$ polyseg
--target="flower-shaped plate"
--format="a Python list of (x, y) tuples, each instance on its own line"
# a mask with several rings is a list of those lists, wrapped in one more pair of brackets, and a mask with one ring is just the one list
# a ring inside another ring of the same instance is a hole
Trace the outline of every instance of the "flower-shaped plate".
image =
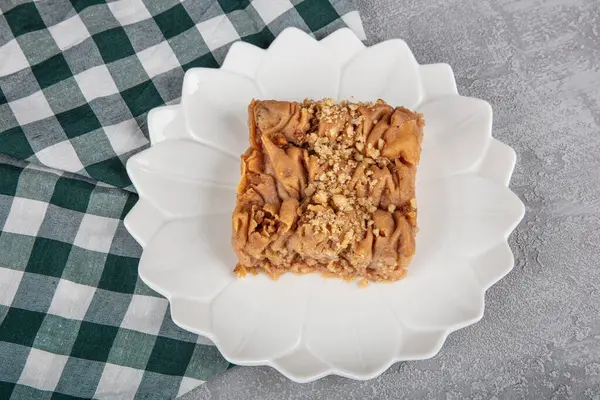
[[(304, 382), (335, 374), (357, 379), (372, 379), (397, 361), (430, 358), (438, 352), (450, 332), (477, 322), (484, 312), (484, 292), (513, 268), (513, 256), (506, 239), (524, 215), (524, 205), (507, 187), (516, 159), (513, 149), (491, 137), (492, 109), (485, 101), (458, 95), (451, 67), (445, 64), (419, 65), (404, 40), (390, 40), (368, 48), (348, 29), (342, 29), (319, 41), (296, 29), (285, 29), (266, 51), (240, 41), (232, 45), (221, 69), (191, 69), (185, 74), (181, 104), (156, 108), (147, 116), (152, 147), (130, 158), (127, 170), (141, 198), (125, 219), (126, 228), (144, 248), (138, 274), (149, 286), (170, 300), (172, 318), (180, 327), (210, 338), (228, 361), (243, 365), (270, 365), (294, 381)], [(393, 105), (403, 105), (423, 113), (426, 121), (421, 162), (417, 174), (417, 195), (420, 231), (417, 236), (417, 253), (404, 280), (389, 284), (371, 284), (366, 288), (317, 275), (283, 275), (277, 282), (260, 275), (237, 280), (232, 272), (237, 260), (231, 248), (231, 218), (240, 171), (238, 158), (248, 147), (247, 106), (252, 98), (290, 100), (325, 97), (365, 101), (381, 98)]]

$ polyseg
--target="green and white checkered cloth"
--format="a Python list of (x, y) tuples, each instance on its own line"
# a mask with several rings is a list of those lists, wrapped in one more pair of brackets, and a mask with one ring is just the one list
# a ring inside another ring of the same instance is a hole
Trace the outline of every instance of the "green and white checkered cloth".
[(123, 167), (128, 157), (147, 146), (146, 114), (153, 107), (178, 101), (184, 72), (191, 67), (218, 67), (232, 42), (240, 39), (266, 48), (283, 28), (295, 25), (319, 38), (345, 25), (364, 38), (360, 19), (353, 2), (329, 0), (125, 0), (110, 2), (102, 0), (0, 0), (0, 399), (139, 398), (163, 399), (176, 397), (230, 367), (210, 342), (175, 326), (169, 317), (167, 301), (138, 280), (137, 267), (141, 249), (123, 227), (123, 218), (138, 199)]

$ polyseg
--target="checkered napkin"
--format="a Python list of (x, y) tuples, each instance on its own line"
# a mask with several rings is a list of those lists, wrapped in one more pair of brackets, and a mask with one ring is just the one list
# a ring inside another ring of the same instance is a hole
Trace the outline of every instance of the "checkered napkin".
[(125, 0), (110, 2), (102, 0), (0, 0), (0, 399), (109, 398), (174, 398), (230, 367), (210, 342), (175, 326), (168, 315), (168, 302), (143, 284), (136, 275), (141, 249), (123, 227), (123, 218), (138, 199), (123, 167), (127, 158), (147, 145), (146, 112), (157, 106), (178, 101), (184, 72), (191, 67), (219, 67), (231, 42), (240, 39), (265, 48), (284, 27), (296, 26), (320, 38), (342, 26), (349, 26), (364, 38), (359, 16), (352, 1), (318, 0)]

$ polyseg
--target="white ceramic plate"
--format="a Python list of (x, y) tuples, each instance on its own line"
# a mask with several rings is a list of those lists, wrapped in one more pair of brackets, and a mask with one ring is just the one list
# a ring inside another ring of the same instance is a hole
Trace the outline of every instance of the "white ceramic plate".
[[(126, 227), (144, 249), (139, 268), (140, 276), (149, 286), (169, 299), (174, 322), (183, 328), (210, 338), (229, 361), (243, 365), (270, 365), (294, 381), (307, 382), (332, 373), (356, 379), (372, 379), (397, 361), (430, 358), (438, 352), (449, 333), (479, 321), (484, 311), (484, 292), (512, 269), (514, 259), (506, 239), (524, 215), (524, 205), (507, 187), (516, 159), (513, 149), (491, 137), (492, 111), (487, 102), (458, 95), (451, 67), (445, 64), (419, 65), (405, 42), (393, 39), (368, 48), (348, 29), (341, 29), (319, 42), (296, 29), (286, 29), (266, 51), (240, 41), (231, 48), (221, 69), (191, 69), (185, 75), (181, 104), (154, 109), (147, 118), (152, 146), (128, 160), (127, 170), (141, 198), (125, 220)], [(247, 105), (252, 98), (290, 100), (301, 100), (308, 97), (365, 100), (381, 98), (393, 105), (403, 105), (424, 113), (426, 123), (422, 157), (417, 176), (417, 194), (420, 232), (417, 237), (417, 253), (404, 280), (391, 284), (372, 284), (365, 288), (316, 275), (301, 276), (285, 275), (275, 282), (262, 275), (237, 280), (231, 272), (237, 260), (230, 246), (231, 215), (235, 201), (235, 187), (239, 178), (239, 156), (247, 147)]]

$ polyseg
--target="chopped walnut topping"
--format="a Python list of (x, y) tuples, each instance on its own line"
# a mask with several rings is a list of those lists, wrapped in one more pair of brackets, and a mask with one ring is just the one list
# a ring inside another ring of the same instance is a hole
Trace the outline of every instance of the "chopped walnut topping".
[(380, 156), (380, 152), (379, 150), (374, 148), (369, 144), (370, 147), (367, 148), (367, 156), (371, 157), (372, 158), (377, 158)]
[(318, 204), (326, 204), (328, 200), (328, 197), (325, 191), (323, 190), (319, 190), (315, 195), (313, 198)]
[(336, 194), (332, 196), (332, 198), (333, 202), (338, 209), (344, 211), (349, 207), (349, 203), (346, 197), (342, 195), (338, 194)]

